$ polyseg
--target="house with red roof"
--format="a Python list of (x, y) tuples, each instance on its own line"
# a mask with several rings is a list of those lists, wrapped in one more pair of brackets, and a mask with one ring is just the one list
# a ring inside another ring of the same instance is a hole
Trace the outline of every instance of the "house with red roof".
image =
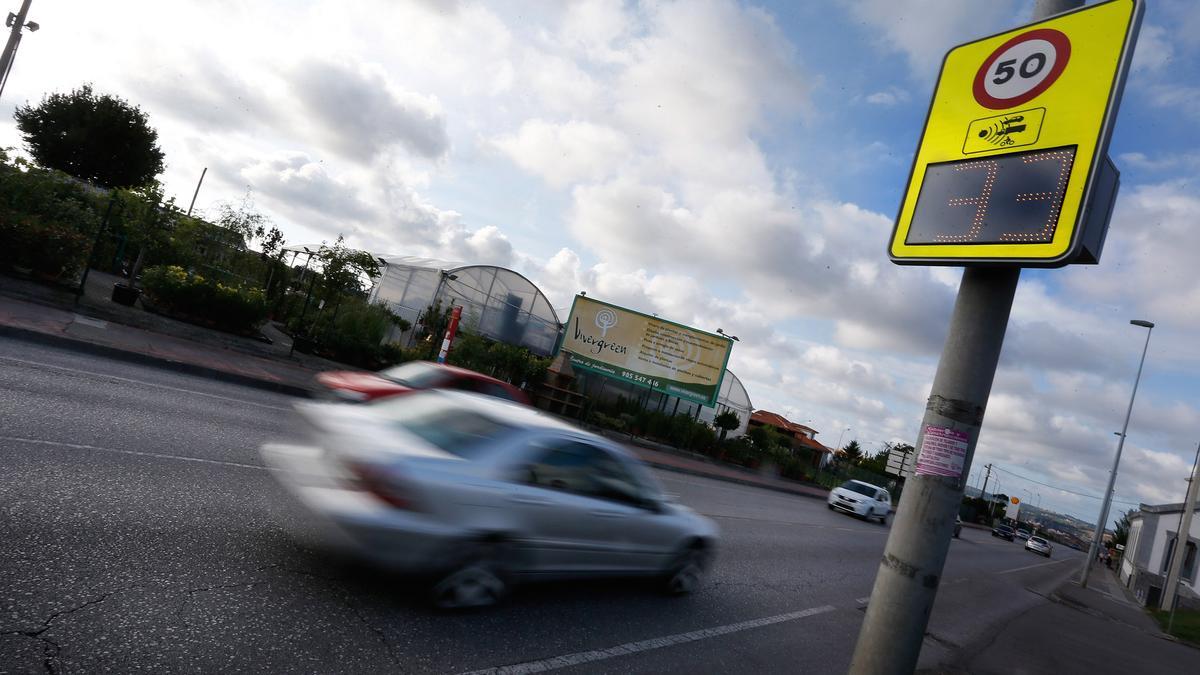
[(813, 468), (817, 469), (825, 462), (827, 457), (832, 455), (832, 450), (814, 439), (819, 432), (809, 427), (788, 420), (780, 414), (764, 410), (757, 410), (752, 413), (749, 422), (749, 429), (762, 426), (769, 426), (787, 439), (793, 449), (806, 449), (810, 451), (812, 456)]

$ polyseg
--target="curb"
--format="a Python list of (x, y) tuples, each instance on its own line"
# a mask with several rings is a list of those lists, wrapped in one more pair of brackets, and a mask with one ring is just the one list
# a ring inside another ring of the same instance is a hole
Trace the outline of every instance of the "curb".
[(308, 397), (310, 393), (308, 388), (295, 385), (272, 381), (210, 367), (145, 354), (35, 330), (5, 325), (0, 325), (0, 336), (44, 346), (49, 345), (81, 353), (102, 356), (135, 364), (151, 366), (173, 371), (298, 397)]
[(794, 491), (781, 486), (774, 486), (753, 481), (724, 476), (716, 475), (695, 470), (657, 462), (643, 458), (639, 456), (640, 461), (647, 465), (656, 469), (700, 477), (718, 481), (759, 488), (790, 495), (824, 500), (825, 496), (811, 494), (803, 492)]

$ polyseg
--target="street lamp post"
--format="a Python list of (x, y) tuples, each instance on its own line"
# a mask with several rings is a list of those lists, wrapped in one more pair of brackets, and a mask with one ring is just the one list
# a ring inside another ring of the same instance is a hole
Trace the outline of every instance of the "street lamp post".
[(1096, 557), (1107, 523), (1116, 479), (1124, 443), (1126, 439), (1133, 406), (1141, 376), (1150, 339), (1155, 323), (1143, 320), (1131, 320), (1129, 324), (1147, 328), (1146, 340), (1144, 346), (1122, 430), (1119, 434), (1118, 446), (1114, 459), (1097, 526), (1086, 558), (1084, 562), (1079, 585), (1086, 588), (1092, 562)]
[(835, 451), (839, 451), (843, 448), (841, 444), (844, 437), (845, 432), (852, 429), (848, 427), (841, 431), (839, 436), (839, 440)]
[(14, 58), (21, 39), (22, 29), (27, 29), (32, 32), (37, 31), (40, 27), (38, 23), (26, 20), (32, 0), (23, 0), (22, 4), (17, 13), (9, 13), (6, 25), (11, 28), (9, 37), (3, 49), (0, 53), (0, 93), (2, 93), (12, 68)]

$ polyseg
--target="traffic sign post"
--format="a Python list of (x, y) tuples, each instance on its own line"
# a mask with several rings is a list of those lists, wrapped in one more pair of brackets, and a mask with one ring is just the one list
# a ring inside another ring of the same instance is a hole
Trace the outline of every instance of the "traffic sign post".
[(1143, 10), (1141, 0), (1111, 0), (1004, 33), (957, 46), (946, 54), (891, 240), (889, 255), (896, 264), (1008, 265), (1048, 267), (1098, 262), (1119, 177), (1107, 157), (1107, 148)]
[(910, 446), (902, 445), (898, 445), (889, 449), (885, 470), (886, 472), (906, 479), (911, 477), (913, 469), (912, 455), (915, 449)]
[(917, 440), (913, 474), (899, 503), (851, 663), (850, 673), (912, 673), (917, 665), (993, 381), (1021, 268), (1097, 261), (1117, 185), (1116, 173), (1106, 156), (1108, 140), (1143, 11), (1141, 0), (1113, 0), (1073, 11), (1083, 0), (1036, 0), (1034, 19), (1050, 19), (954, 48), (946, 57), (890, 244), (891, 259), (898, 264), (961, 265), (965, 268), (947, 336)]

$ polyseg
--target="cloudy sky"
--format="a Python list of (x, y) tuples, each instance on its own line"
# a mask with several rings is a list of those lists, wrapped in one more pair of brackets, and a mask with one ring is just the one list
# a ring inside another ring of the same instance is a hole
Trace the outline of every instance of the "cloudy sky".
[[(884, 251), (942, 54), (949, 46), (1025, 23), (1033, 0), (880, 0), (742, 3), (731, 0), (460, 2), (449, 0), (35, 1), (30, 17), (43, 28), (25, 37), (0, 105), (0, 145), (20, 146), (10, 115), (15, 105), (89, 82), (141, 105), (161, 134), (168, 192), (185, 205), (204, 166), (210, 170), (196, 206), (203, 211), (248, 193), (294, 243), (314, 243), (345, 234), (352, 245), (377, 251), (509, 265), (537, 281), (563, 315), (576, 291), (740, 338), (730, 362), (757, 406), (819, 429), (819, 439), (834, 446), (842, 430), (874, 452), (886, 440), (914, 441), (961, 273), (955, 268), (893, 267)], [(1127, 322), (1140, 317), (1157, 322), (1126, 448), (1116, 506), (1181, 500), (1200, 429), (1200, 279), (1193, 259), (1200, 250), (1200, 196), (1192, 182), (1200, 172), (1200, 6), (1188, 0), (1150, 2), (1112, 148), (1124, 182), (1101, 266), (1024, 272), (972, 476), (988, 461), (998, 466), (1001, 490), (1089, 519), (1095, 518), (1145, 333)]]

